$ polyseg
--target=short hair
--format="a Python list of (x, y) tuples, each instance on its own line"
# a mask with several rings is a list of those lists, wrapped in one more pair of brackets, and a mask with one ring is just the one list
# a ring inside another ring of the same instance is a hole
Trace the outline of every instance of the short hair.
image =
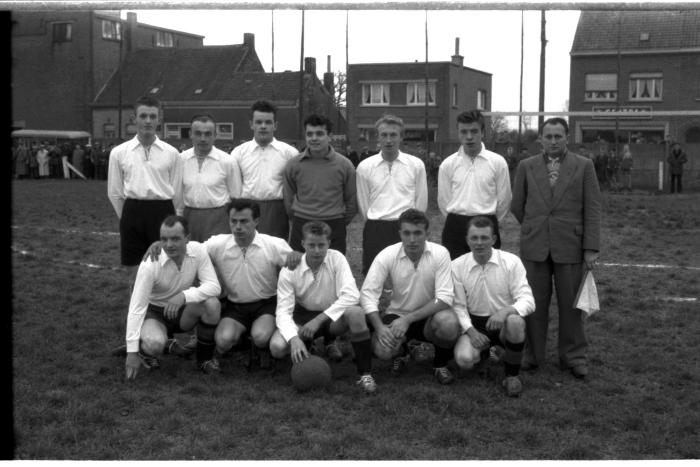
[(185, 236), (189, 235), (189, 226), (188, 222), (186, 218), (182, 216), (173, 214), (166, 217), (163, 221), (161, 225), (167, 227), (174, 227), (178, 223), (182, 224), (183, 231)]
[(486, 216), (478, 215), (473, 217), (468, 221), (467, 228), (467, 233), (471, 227), (475, 227), (480, 228), (490, 227), (492, 235), (496, 234), (495, 233), (495, 227), (494, 223), (492, 219)]
[(462, 112), (458, 115), (457, 120), (458, 123), (477, 123), (481, 126), (481, 131), (484, 132), (485, 130), (485, 119), (482, 113), (477, 109), (473, 109)]
[(256, 111), (268, 113), (272, 113), (276, 117), (277, 109), (275, 105), (267, 101), (263, 100), (259, 100), (254, 103), (251, 107), (251, 115)]
[(566, 136), (569, 132), (569, 127), (567, 121), (560, 117), (553, 117), (548, 119), (543, 122), (539, 129), (539, 134), (542, 135), (544, 127), (547, 125), (555, 125), (559, 124), (563, 126)]
[(304, 130), (307, 125), (316, 126), (325, 126), (327, 132), (330, 133), (332, 132), (332, 128), (333, 126), (331, 121), (326, 117), (321, 115), (315, 114), (307, 116), (303, 123)]
[(148, 95), (144, 95), (137, 99), (134, 104), (134, 111), (136, 112), (139, 106), (155, 107), (160, 110), (161, 106), (161, 102), (156, 98)]
[(401, 132), (402, 134), (405, 126), (404, 121), (400, 117), (390, 114), (386, 114), (381, 117), (375, 122), (375, 129), (378, 130), (380, 125), (385, 124), (396, 125), (401, 128)]
[(403, 223), (417, 224), (415, 225), (423, 224), (427, 232), (429, 225), (429, 220), (424, 212), (413, 208), (409, 208), (400, 214), (398, 221), (400, 226)]
[(229, 217), (232, 210), (241, 211), (245, 209), (250, 209), (252, 213), (253, 219), (258, 219), (260, 216), (260, 206), (258, 202), (254, 200), (246, 198), (235, 198), (230, 201), (227, 208), (227, 214)]
[(190, 124), (191, 125), (195, 122), (201, 122), (206, 123), (210, 122), (215, 123), (214, 119), (213, 118), (210, 114), (197, 114), (192, 117)]
[(308, 235), (312, 235), (325, 236), (329, 241), (331, 234), (332, 230), (328, 224), (322, 221), (310, 221), (303, 224), (302, 229), (302, 238), (305, 239)]

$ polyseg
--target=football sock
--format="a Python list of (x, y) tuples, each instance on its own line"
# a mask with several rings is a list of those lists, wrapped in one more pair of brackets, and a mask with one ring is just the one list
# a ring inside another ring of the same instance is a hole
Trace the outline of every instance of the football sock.
[(507, 340), (504, 342), (505, 352), (503, 359), (505, 368), (505, 376), (516, 376), (519, 374), (524, 346), (524, 342), (518, 343), (513, 343)]
[(368, 330), (358, 333), (353, 333), (350, 335), (350, 339), (355, 355), (355, 362), (359, 375), (370, 373), (371, 367), (372, 352), (370, 334)]
[(205, 323), (200, 319), (196, 327), (197, 342), (196, 353), (198, 365), (208, 360), (212, 359), (216, 345), (215, 344), (214, 337), (216, 325)]
[(433, 362), (433, 367), (436, 368), (445, 367), (453, 356), (453, 348), (448, 348), (440, 347), (434, 344), (435, 352)]

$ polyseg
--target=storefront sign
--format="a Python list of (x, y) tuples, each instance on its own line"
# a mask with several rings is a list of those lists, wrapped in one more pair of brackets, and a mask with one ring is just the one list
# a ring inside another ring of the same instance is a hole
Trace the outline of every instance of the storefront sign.
[(592, 109), (593, 112), (592, 119), (613, 119), (617, 118), (622, 119), (652, 119), (652, 106), (626, 106), (617, 108), (613, 106), (593, 106)]

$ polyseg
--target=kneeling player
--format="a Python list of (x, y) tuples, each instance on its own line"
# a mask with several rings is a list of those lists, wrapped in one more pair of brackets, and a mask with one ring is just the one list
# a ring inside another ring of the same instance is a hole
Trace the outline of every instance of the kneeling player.
[(293, 362), (298, 362), (309, 356), (307, 344), (317, 337), (323, 336), (326, 343), (330, 342), (337, 336), (350, 331), (350, 338), (355, 354), (355, 360), (360, 378), (356, 383), (369, 393), (376, 391), (376, 384), (371, 374), (371, 341), (363, 310), (358, 305), (359, 293), (349, 265), (344, 255), (338, 251), (329, 249), (331, 229), (325, 222), (311, 221), (302, 226), (302, 243), (305, 253), (299, 266), (293, 270), (283, 268), (278, 279), (276, 320), (277, 328), (269, 343), (272, 357), (281, 358), (290, 353)]
[[(197, 361), (200, 366), (212, 358), (214, 347), (214, 331), (219, 320), (219, 315), (205, 311), (202, 301), (220, 294), (220, 286), (206, 248), (198, 242), (189, 242), (188, 222), (182, 216), (170, 215), (162, 223), (160, 228), (161, 246), (166, 255), (161, 255), (157, 261), (144, 260), (139, 266), (130, 302), (126, 330), (126, 379), (135, 379), (142, 364), (147, 368), (157, 368), (169, 335), (190, 330), (197, 326)], [(199, 287), (192, 287), (196, 278), (199, 282)]]
[[(435, 347), (433, 365), (435, 378), (442, 384), (450, 384), (454, 378), (447, 365), (453, 354), (453, 346), (459, 335), (459, 325), (456, 314), (450, 309), (453, 299), (453, 288), (450, 273), (450, 256), (448, 250), (440, 245), (427, 241), (429, 221), (424, 212), (409, 208), (399, 216), (399, 234), (402, 242), (385, 248), (375, 258), (370, 267), (361, 291), (361, 304), (374, 330), (372, 347), (376, 356), (384, 360), (393, 359), (391, 372), (397, 375), (403, 371), (409, 358), (406, 346), (408, 340), (414, 339), (433, 343)], [(380, 318), (378, 304), (384, 284), (389, 277), (393, 286), (391, 301), (384, 316)]]
[(454, 309), (459, 319), (463, 334), (458, 340), (454, 351), (456, 363), (463, 369), (471, 369), (476, 363), (487, 360), (491, 345), (502, 345), (505, 349), (504, 362), (506, 376), (502, 383), (510, 397), (520, 396), (522, 385), (518, 377), (525, 337), (525, 316), (534, 311), (535, 305), (531, 289), (527, 281), (525, 267), (516, 255), (493, 248), (495, 241), (493, 221), (486, 216), (476, 216), (469, 221), (466, 239), (471, 251), (452, 261), (452, 274), (455, 292)]

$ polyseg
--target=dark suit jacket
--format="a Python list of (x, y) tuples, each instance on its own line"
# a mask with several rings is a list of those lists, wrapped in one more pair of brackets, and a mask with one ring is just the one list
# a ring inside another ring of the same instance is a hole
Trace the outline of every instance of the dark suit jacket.
[(533, 261), (545, 261), (550, 253), (554, 262), (570, 264), (583, 262), (583, 249), (599, 251), (601, 215), (601, 196), (593, 162), (589, 159), (568, 151), (561, 164), (559, 177), (554, 187), (550, 187), (548, 173), (544, 156), (540, 154), (528, 158), (520, 162), (515, 177), (511, 210), (521, 224), (520, 255), (522, 259)]

